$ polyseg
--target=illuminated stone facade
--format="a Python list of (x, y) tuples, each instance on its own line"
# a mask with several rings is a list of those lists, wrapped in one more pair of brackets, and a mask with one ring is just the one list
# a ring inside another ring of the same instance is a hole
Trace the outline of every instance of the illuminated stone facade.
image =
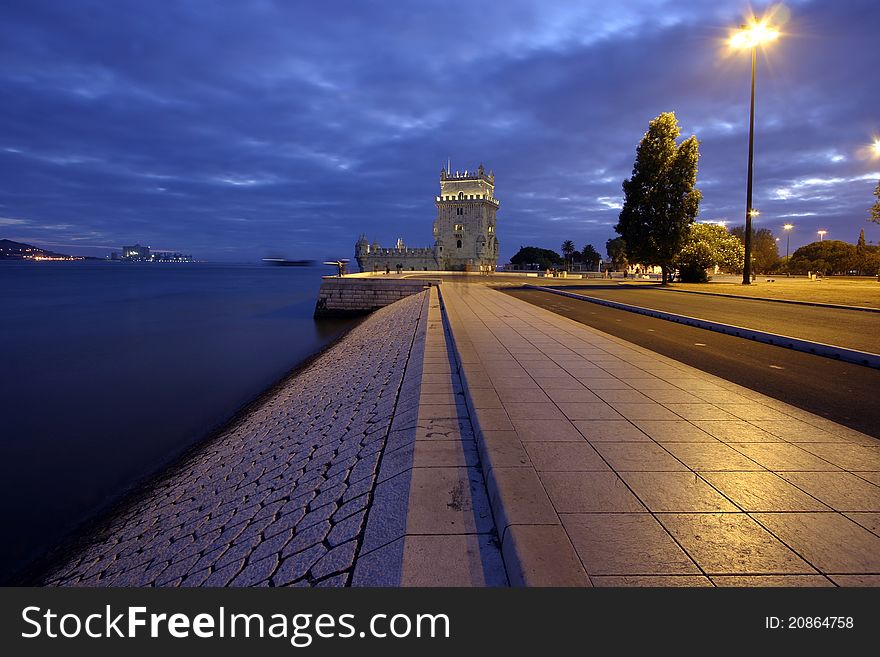
[(433, 271), (495, 271), (499, 249), (496, 230), (496, 213), (500, 203), (494, 196), (494, 173), (485, 171), (481, 164), (476, 171), (452, 172), (448, 166), (440, 172), (440, 195), (436, 197), (437, 215), (433, 226), (434, 246), (426, 248), (407, 248), (399, 238), (395, 248), (382, 248), (377, 241), (371, 244), (363, 234), (356, 244), (355, 255), (361, 271), (385, 272), (426, 270)]

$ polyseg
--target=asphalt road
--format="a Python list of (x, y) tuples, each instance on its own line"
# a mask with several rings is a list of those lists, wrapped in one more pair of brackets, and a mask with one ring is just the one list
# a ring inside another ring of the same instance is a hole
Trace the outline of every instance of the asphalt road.
[[(877, 392), (880, 388), (880, 370), (839, 361), (599, 305), (540, 291), (509, 288), (503, 292), (725, 379), (880, 439), (880, 407), (877, 403)], [(669, 293), (668, 296), (686, 296)]]
[(591, 284), (583, 286), (564, 286), (566, 291), (644, 307), (808, 340), (873, 353), (880, 353), (880, 313), (809, 306), (665, 291), (654, 287), (631, 287), (616, 285)]

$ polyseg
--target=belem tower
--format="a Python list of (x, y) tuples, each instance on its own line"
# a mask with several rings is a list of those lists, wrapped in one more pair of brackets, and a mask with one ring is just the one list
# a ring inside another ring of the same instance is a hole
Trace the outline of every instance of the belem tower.
[(440, 271), (458, 270), (469, 271), (495, 271), (499, 250), (496, 232), (496, 213), (500, 203), (494, 196), (494, 172), (486, 173), (481, 163), (476, 171), (452, 172), (448, 164), (440, 173), (440, 195), (435, 197), (437, 216), (433, 224), (434, 247), (407, 248), (400, 238), (394, 248), (382, 248), (377, 240), (370, 244), (365, 235), (361, 235), (355, 246), (355, 255), (361, 272), (389, 272), (419, 270)]

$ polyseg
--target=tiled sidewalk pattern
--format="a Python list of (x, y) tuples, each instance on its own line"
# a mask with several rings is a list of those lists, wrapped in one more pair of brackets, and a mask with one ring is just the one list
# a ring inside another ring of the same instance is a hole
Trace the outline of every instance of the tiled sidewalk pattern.
[(525, 584), (702, 586), (753, 585), (880, 585), (880, 445), (872, 438), (482, 286), (446, 282), (442, 289), (472, 406), (494, 511), (511, 581)]
[(416, 399), (418, 404), (408, 410), (403, 393), (381, 467), (363, 548), (354, 577), (354, 585), (417, 586), (505, 586), (507, 581), (469, 415), (453, 353), (444, 328), (436, 289), (431, 289), (423, 362)]
[(169, 474), (123, 513), (112, 520), (91, 543), (47, 578), (47, 584), (90, 586), (250, 586), (254, 585), (339, 586), (349, 585), (376, 482), (377, 465), (385, 446), (417, 327), (427, 301), (427, 293), (420, 293), (378, 311), (276, 392), (263, 405), (195, 453), (182, 467)]

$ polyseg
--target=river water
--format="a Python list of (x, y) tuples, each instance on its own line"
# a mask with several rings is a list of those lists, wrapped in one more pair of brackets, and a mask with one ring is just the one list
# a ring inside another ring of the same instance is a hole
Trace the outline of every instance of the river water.
[(352, 325), (350, 321), (313, 320), (312, 315), (320, 281), (328, 268), (269, 267), (255, 264), (145, 264), (86, 262), (0, 262), (0, 511), (4, 540), (0, 542), (0, 582), (32, 558), (41, 556), (78, 525), (113, 504), (129, 487), (149, 477), (234, 415), (236, 411)]

